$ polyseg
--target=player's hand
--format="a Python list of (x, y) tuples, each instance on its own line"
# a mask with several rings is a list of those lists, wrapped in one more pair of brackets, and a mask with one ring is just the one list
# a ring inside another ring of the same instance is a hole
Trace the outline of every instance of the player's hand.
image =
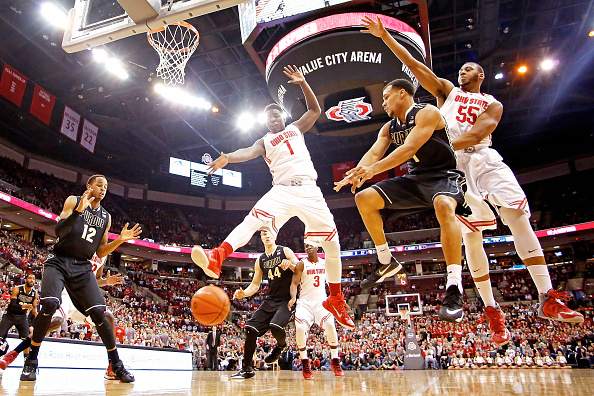
[(125, 280), (123, 275), (118, 273), (112, 276), (109, 269), (108, 269), (105, 280), (107, 285), (116, 285), (120, 284), (120, 285), (125, 283)]
[(380, 38), (387, 33), (379, 16), (377, 17), (377, 21), (368, 16), (364, 17), (361, 22), (362, 27), (367, 28), (360, 31), (363, 33), (368, 33)]
[(292, 65), (287, 65), (289, 66), (285, 66), (283, 72), (286, 76), (290, 78), (291, 79), (287, 82), (289, 83), (294, 84), (301, 84), (305, 83), (305, 78), (295, 65), (291, 66)]
[(292, 299), (288, 302), (287, 306), (289, 310), (291, 310), (293, 305), (295, 304), (296, 300), (295, 298), (290, 298)]
[(124, 242), (133, 239), (139, 239), (139, 237), (142, 232), (142, 230), (138, 223), (133, 227), (134, 228), (128, 229), (128, 227), (129, 223), (126, 223), (123, 228), (120, 234), (120, 239)]
[(90, 196), (93, 190), (89, 188), (82, 194), (81, 199), (78, 206), (76, 210), (82, 213), (95, 199), (95, 197)]
[(281, 262), (280, 266), (283, 271), (289, 269), (293, 270), (291, 261), (287, 259), (285, 259)]
[(228, 155), (221, 151), (221, 155), (214, 161), (209, 164), (207, 169), (208, 175), (211, 175), (219, 169), (224, 167), (228, 164), (229, 160)]
[(245, 294), (243, 289), (239, 289), (235, 291), (233, 297), (234, 300), (239, 299), (241, 299), (245, 297)]
[(335, 182), (335, 186), (334, 191), (339, 191), (344, 185), (352, 184), (351, 192), (355, 193), (356, 189), (362, 186), (366, 180), (370, 179), (374, 176), (375, 172), (371, 166), (358, 166), (352, 169), (347, 172), (345, 178), (339, 182)]
[(33, 305), (31, 304), (24, 304), (21, 306), (23, 310), (29, 310), (33, 309)]

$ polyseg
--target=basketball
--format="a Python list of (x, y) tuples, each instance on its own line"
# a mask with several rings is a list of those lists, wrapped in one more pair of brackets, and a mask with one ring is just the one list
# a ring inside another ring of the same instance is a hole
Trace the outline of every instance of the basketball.
[(191, 302), (191, 311), (196, 320), (202, 324), (207, 326), (216, 325), (224, 320), (229, 312), (230, 308), (230, 301), (227, 293), (220, 288), (212, 285), (208, 285), (198, 290), (193, 296)]

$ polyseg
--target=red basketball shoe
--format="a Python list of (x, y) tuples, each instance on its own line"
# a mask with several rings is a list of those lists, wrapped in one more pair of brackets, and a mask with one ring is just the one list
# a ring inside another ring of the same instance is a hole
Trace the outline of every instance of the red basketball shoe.
[(304, 379), (309, 380), (313, 380), (313, 375), (311, 367), (310, 360), (308, 359), (302, 359), (302, 372)]
[(344, 377), (344, 373), (341, 366), (340, 361), (338, 358), (332, 358), (331, 361), (331, 366), (334, 373), (336, 377)]
[(538, 309), (538, 316), (542, 318), (574, 323), (582, 323), (584, 319), (583, 315), (567, 307), (562, 301), (569, 301), (570, 297), (566, 292), (562, 292), (551, 289), (546, 293), (538, 295), (540, 303)]
[(19, 353), (15, 351), (11, 351), (6, 354), (0, 358), (0, 369), (5, 370), (7, 367), (9, 365), (15, 360)]
[(206, 275), (212, 278), (218, 279), (220, 275), (222, 264), (225, 258), (227, 258), (233, 251), (232, 247), (226, 241), (220, 246), (206, 253), (202, 247), (196, 245), (192, 248), (191, 257), (193, 262), (201, 268), (202, 268)]
[(495, 307), (485, 307), (485, 315), (488, 319), (489, 325), (491, 332), (491, 338), (493, 342), (499, 345), (503, 345), (509, 342), (511, 338), (511, 335), (505, 324), (505, 317), (499, 306)]
[(347, 329), (352, 330), (356, 327), (353, 321), (346, 310), (347, 306), (344, 300), (342, 293), (333, 296), (329, 296), (326, 300), (322, 302), (323, 307), (328, 311), (334, 315), (339, 324)]
[(111, 363), (110, 363), (104, 375), (104, 378), (108, 380), (115, 380), (117, 379), (113, 370), (112, 367)]

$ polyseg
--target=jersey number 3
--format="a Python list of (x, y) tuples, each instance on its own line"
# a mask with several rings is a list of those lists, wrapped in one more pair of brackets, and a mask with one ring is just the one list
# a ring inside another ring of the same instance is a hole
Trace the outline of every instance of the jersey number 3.
[(316, 275), (315, 277), (314, 275), (314, 279), (313, 286), (315, 287), (319, 287), (320, 283), (320, 279), (318, 275)]
[(461, 123), (467, 122), (473, 126), (478, 116), (479, 108), (475, 106), (468, 106), (460, 105), (458, 109), (458, 115), (455, 119)]
[(93, 238), (96, 234), (96, 228), (92, 227), (88, 227), (87, 223), (86, 225), (85, 223), (82, 235), (82, 238), (91, 243), (93, 243)]

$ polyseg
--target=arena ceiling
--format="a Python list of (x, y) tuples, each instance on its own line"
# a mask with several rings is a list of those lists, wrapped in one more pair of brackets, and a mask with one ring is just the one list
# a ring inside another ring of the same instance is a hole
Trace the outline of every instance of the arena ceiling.
[[(122, 81), (96, 64), (89, 50), (70, 54), (61, 49), (62, 31), (48, 25), (40, 15), (41, 0), (6, 0), (0, 10), (0, 59), (15, 68), (100, 127), (96, 150), (93, 155), (61, 136), (56, 130), (44, 127), (28, 114), (28, 109), (18, 109), (2, 99), (0, 114), (1, 138), (31, 152), (134, 183), (148, 184), (155, 189), (174, 189), (174, 184), (163, 173), (169, 155), (198, 160), (208, 145), (225, 152), (249, 145), (264, 133), (263, 129), (240, 134), (234, 122), (242, 111), (258, 111), (271, 101), (263, 75), (241, 41), (237, 7), (188, 20), (200, 31), (200, 45), (186, 67), (186, 88), (202, 96), (221, 109), (218, 113), (184, 110), (173, 106), (153, 91), (158, 58), (142, 33), (105, 46), (112, 54), (122, 60), (131, 76)], [(594, 75), (594, 38), (588, 35), (594, 28), (593, 0), (434, 0), (429, 2), (429, 19), (434, 69), (437, 75), (455, 81), (458, 69), (465, 61), (477, 61), (485, 68), (486, 76), (482, 91), (494, 94), (504, 105), (504, 117), (494, 136), (494, 145), (513, 168), (535, 167), (558, 160), (591, 153), (593, 145)], [(319, 173), (328, 174), (333, 163), (358, 160), (376, 138), (375, 132), (349, 137), (307, 136), (307, 143)], [(407, 1), (356, 0), (343, 6), (350, 10), (379, 12), (397, 17), (416, 27), (419, 21), (417, 5)], [(263, 62), (276, 40), (297, 25), (324, 14), (317, 13), (266, 27), (252, 46)], [(264, 161), (257, 160), (237, 168), (246, 173), (251, 187), (243, 190), (247, 194), (266, 189), (270, 178)], [(549, 58), (559, 62), (552, 71), (539, 70), (540, 61)], [(66, 10), (72, 7), (74, 0), (54, 0)], [(521, 75), (515, 70), (522, 64), (528, 65), (528, 73)], [(502, 80), (493, 78), (498, 73), (504, 73)]]

